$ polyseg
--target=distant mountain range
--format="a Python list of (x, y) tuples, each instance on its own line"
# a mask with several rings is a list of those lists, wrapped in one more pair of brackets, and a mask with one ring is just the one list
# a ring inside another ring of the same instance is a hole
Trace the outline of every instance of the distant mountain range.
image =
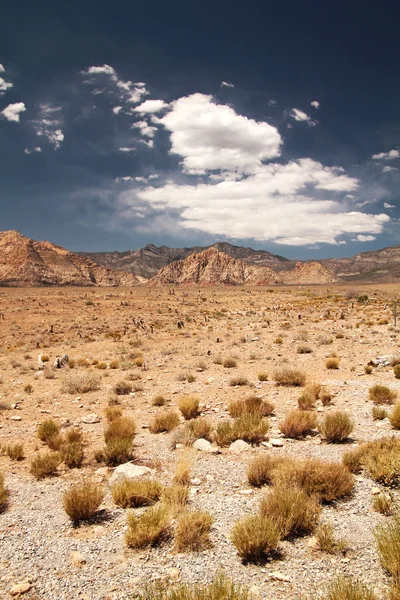
[(285, 284), (306, 284), (333, 283), (342, 281), (357, 282), (400, 282), (400, 246), (395, 246), (376, 251), (361, 253), (351, 258), (330, 259), (315, 261), (293, 261), (266, 251), (232, 245), (228, 243), (218, 243), (208, 247), (173, 248), (148, 245), (135, 251), (119, 252), (75, 253), (46, 241), (40, 242), (25, 237), (16, 231), (0, 232), (0, 286), (70, 285), (85, 286), (117, 286), (181, 284), (217, 285), (222, 284), (240, 285)]

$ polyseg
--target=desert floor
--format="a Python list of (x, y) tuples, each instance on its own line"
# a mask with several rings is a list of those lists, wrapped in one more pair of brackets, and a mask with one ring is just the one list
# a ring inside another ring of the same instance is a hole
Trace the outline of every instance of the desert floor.
[[(8, 598), (14, 584), (29, 581), (23, 598), (68, 599), (130, 599), (144, 581), (167, 578), (173, 581), (206, 582), (221, 570), (252, 589), (255, 597), (269, 599), (324, 597), (324, 586), (338, 574), (352, 575), (371, 585), (382, 599), (390, 582), (379, 563), (374, 538), (375, 526), (388, 519), (372, 509), (373, 496), (379, 485), (364, 475), (357, 475), (353, 497), (324, 507), (319, 521), (332, 523), (336, 536), (345, 539), (348, 551), (331, 555), (318, 550), (311, 535), (280, 543), (281, 557), (256, 565), (242, 563), (229, 537), (235, 522), (244, 515), (253, 514), (269, 488), (253, 488), (247, 483), (246, 468), (252, 458), (262, 453), (340, 461), (342, 453), (355, 445), (387, 435), (399, 436), (387, 419), (374, 421), (367, 389), (379, 382), (400, 392), (400, 380), (395, 379), (392, 366), (375, 366), (371, 374), (364, 373), (364, 365), (381, 355), (400, 355), (399, 328), (394, 327), (392, 302), (400, 288), (395, 285), (358, 286), (358, 293), (370, 297), (366, 304), (350, 299), (349, 288), (336, 286), (272, 288), (176, 288), (173, 296), (168, 289), (153, 288), (121, 289), (78, 288), (0, 289), (0, 370), (0, 469), (4, 474), (10, 501), (0, 517), (0, 597)], [(183, 454), (188, 455), (192, 464), (189, 508), (207, 510), (212, 514), (211, 547), (201, 552), (177, 553), (172, 540), (150, 550), (136, 551), (126, 547), (126, 511), (114, 504), (109, 490), (95, 520), (74, 528), (63, 509), (62, 495), (73, 484), (89, 474), (106, 487), (113, 470), (95, 461), (95, 453), (104, 446), (103, 435), (106, 422), (104, 414), (116, 382), (131, 381), (133, 392), (118, 397), (125, 415), (133, 417), (138, 427), (133, 446), (133, 461), (152, 467), (161, 483), (172, 483), (177, 462)], [(153, 434), (147, 429), (155, 415), (169, 408), (176, 409), (181, 394), (197, 394), (202, 414), (215, 424), (229, 418), (228, 403), (255, 393), (276, 405), (270, 424), (269, 438), (282, 440), (283, 446), (262, 445), (249, 447), (239, 453), (223, 447), (217, 455), (186, 448), (172, 448), (176, 432)], [(317, 431), (303, 440), (283, 439), (278, 424), (290, 408), (297, 408), (299, 388), (275, 386), (274, 373), (280, 367), (293, 367), (306, 373), (308, 381), (321, 383), (333, 392), (332, 406), (316, 405), (319, 419), (337, 409), (348, 411), (356, 425), (348, 443), (328, 445)], [(31, 458), (46, 446), (37, 437), (38, 424), (51, 415), (65, 431), (75, 425), (84, 432), (85, 458), (81, 468), (71, 469), (62, 464), (55, 476), (37, 480), (30, 473)], [(100, 389), (80, 394), (62, 393), (62, 380), (79, 371), (98, 373)], [(48, 354), (50, 364), (63, 353), (76, 360), (86, 357), (85, 366), (54, 370), (54, 379), (37, 374), (38, 354)], [(26, 459), (12, 462), (5, 452), (7, 444), (22, 442)], [(340, 359), (339, 370), (327, 370), (326, 358), (334, 352)], [(71, 563), (71, 551), (79, 551), (86, 561), (78, 567)], [(230, 379), (239, 375), (249, 380), (246, 386), (231, 386)], [(161, 393), (167, 400), (166, 407), (152, 406), (152, 399)], [(219, 359), (233, 357), (238, 364), (233, 368), (224, 368)], [(303, 343), (313, 352), (300, 355), (296, 349)], [(268, 372), (268, 381), (258, 381), (259, 372)], [(96, 369), (95, 361), (107, 363), (107, 369)], [(144, 358), (140, 367), (134, 361), (139, 352)], [(118, 367), (110, 370), (109, 363), (116, 358)], [(83, 423), (92, 414), (96, 423)], [(143, 327), (134, 324), (142, 318)]]

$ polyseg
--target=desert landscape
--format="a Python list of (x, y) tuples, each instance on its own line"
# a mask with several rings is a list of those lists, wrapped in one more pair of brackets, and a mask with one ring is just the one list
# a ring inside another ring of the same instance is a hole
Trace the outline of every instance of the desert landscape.
[(0, 531), (0, 586), (4, 597), (60, 599), (201, 598), (261, 599), (308, 598), (398, 598), (400, 526), (394, 515), (398, 501), (400, 429), (400, 363), (399, 330), (393, 319), (393, 302), (399, 291), (398, 284), (345, 285), (341, 282), (318, 285), (173, 286), (159, 281), (132, 287), (4, 287), (0, 289), (0, 469), (2, 476)]

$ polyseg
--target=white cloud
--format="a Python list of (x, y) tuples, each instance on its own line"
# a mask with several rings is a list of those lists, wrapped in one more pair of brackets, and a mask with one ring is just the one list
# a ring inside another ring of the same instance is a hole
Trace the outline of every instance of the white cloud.
[(388, 209), (392, 209), (397, 207), (394, 205), (392, 205), (386, 202), (384, 202), (384, 208)]
[(277, 105), (277, 101), (273, 99), (272, 99), (268, 101), (268, 105), (271, 106), (275, 106)]
[(125, 183), (134, 180), (133, 177), (129, 176), (121, 176), (123, 177), (118, 177), (113, 180), (117, 183), (120, 183), (121, 181)]
[(372, 235), (364, 235), (360, 234), (354, 239), (352, 239), (352, 241), (367, 242), (376, 240), (376, 237)]
[(3, 72), (4, 74), (5, 70), (5, 69), (3, 65), (1, 63), (0, 65), (0, 73)]
[(5, 79), (1, 77), (0, 78), (0, 96), (4, 95), (5, 91), (6, 92), (13, 87), (13, 84), (10, 82), (5, 81)]
[[(101, 66), (92, 66), (82, 71), (80, 73), (90, 77), (85, 83), (91, 84), (97, 81), (97, 76), (107, 76), (111, 84), (111, 88), (94, 89), (91, 93), (102, 94), (109, 93), (113, 91), (117, 97), (119, 103), (136, 103), (140, 102), (141, 98), (149, 93), (146, 88), (144, 83), (142, 82), (133, 83), (132, 81), (125, 81), (119, 78), (115, 69), (109, 65), (105, 64)], [(118, 114), (121, 111), (115, 112), (113, 108), (114, 114)]]
[(398, 169), (394, 167), (390, 166), (386, 166), (384, 167), (383, 167), (382, 171), (384, 172), (388, 172), (397, 171)]
[(396, 159), (400, 157), (400, 153), (399, 150), (393, 149), (388, 152), (383, 152), (376, 154), (372, 155), (372, 159), (377, 160), (391, 160)]
[(61, 106), (52, 106), (49, 104), (40, 104), (38, 116), (36, 120), (32, 121), (33, 126), (37, 135), (46, 138), (49, 143), (53, 146), (54, 150), (59, 149), (64, 139), (64, 134), (62, 130), (63, 122), (63, 118), (61, 112)]
[(155, 179), (156, 179), (160, 176), (157, 174), (151, 174), (149, 177), (150, 180)]
[(240, 172), (250, 173), (265, 160), (276, 157), (280, 155), (281, 136), (276, 128), (265, 122), (259, 122), (237, 114), (232, 108), (226, 105), (217, 104), (211, 96), (198, 93), (190, 96), (181, 98), (173, 102), (170, 111), (161, 119), (153, 118), (153, 122), (160, 123), (171, 132), (172, 152), (183, 157), (183, 166), (187, 172), (201, 174), (209, 170), (236, 170)]
[(120, 111), (121, 111), (123, 107), (121, 106), (114, 106), (112, 110), (115, 115), (118, 115)]
[(304, 112), (296, 108), (295, 108), (291, 110), (290, 116), (299, 122), (306, 122), (311, 126), (315, 125), (316, 123)]
[(105, 64), (101, 66), (92, 66), (90, 67), (86, 70), (82, 71), (82, 74), (89, 75), (99, 75), (103, 74), (108, 75), (115, 79), (117, 79), (117, 77), (115, 69), (109, 65)]
[(162, 100), (155, 99), (153, 100), (147, 100), (145, 101), (137, 107), (133, 109), (133, 111), (145, 114), (150, 113), (155, 113), (159, 112), (169, 105)]
[(138, 176), (134, 178), (136, 182), (142, 182), (146, 183), (147, 181), (146, 177)]
[(128, 153), (132, 152), (136, 152), (136, 148), (128, 147), (121, 147), (120, 146), (119, 151)]
[(230, 83), (231, 82), (222, 81), (220, 85), (220, 87), (224, 87), (233, 88), (235, 87), (234, 84)]
[(40, 153), (42, 151), (41, 147), (37, 146), (35, 147), (30, 149), (26, 148), (24, 151), (25, 154), (29, 155), (35, 152), (37, 153), (38, 152)]
[(127, 97), (127, 101), (128, 103), (132, 103), (134, 104), (140, 102), (143, 96), (149, 94), (149, 92), (143, 87), (135, 87), (131, 90), (130, 91), (128, 99)]
[(150, 126), (145, 120), (141, 120), (143, 121), (139, 121), (132, 124), (131, 128), (138, 128), (143, 136), (153, 138), (155, 133), (158, 129), (155, 127)]
[(315, 107), (313, 108), (319, 109), (320, 105), (321, 104), (317, 101), (313, 101), (309, 104), (311, 104), (311, 106)]
[(25, 104), (22, 101), (17, 103), (9, 104), (0, 114), (7, 120), (11, 122), (20, 122), (20, 114), (26, 110)]

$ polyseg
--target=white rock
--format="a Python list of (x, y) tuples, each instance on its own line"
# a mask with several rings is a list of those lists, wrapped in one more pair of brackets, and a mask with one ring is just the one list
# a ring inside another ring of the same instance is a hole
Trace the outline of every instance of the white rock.
[(24, 581), (14, 585), (10, 590), (10, 595), (14, 596), (22, 594), (30, 590), (31, 586), (31, 585), (29, 581)]
[(271, 572), (269, 575), (270, 579), (276, 580), (284, 582), (290, 582), (290, 578), (278, 571), (274, 572)]
[(195, 478), (191, 479), (191, 485), (196, 486), (202, 485), (201, 484), (201, 480), (198, 478)]
[(283, 447), (284, 445), (284, 444), (283, 440), (279, 439), (270, 438), (270, 442), (273, 447)]
[(244, 451), (247, 451), (251, 449), (251, 447), (248, 443), (243, 440), (238, 439), (229, 446), (229, 450), (235, 453), (240, 453)]
[(74, 566), (78, 567), (86, 563), (86, 560), (82, 554), (78, 551), (71, 551), (69, 557), (70, 563)]
[(119, 465), (114, 471), (109, 481), (109, 485), (112, 486), (116, 483), (121, 481), (126, 478), (127, 479), (134, 479), (148, 475), (155, 475), (155, 470), (147, 467), (146, 466), (136, 465), (132, 463), (124, 463), (126, 464)]
[(212, 445), (209, 441), (202, 438), (196, 440), (193, 444), (193, 448), (198, 449), (196, 450), (207, 452), (211, 452), (212, 446)]
[(21, 421), (21, 417), (19, 416), (13, 416), (9, 418), (11, 419), (9, 420), (16, 421)]
[(86, 416), (82, 417), (82, 422), (86, 424), (92, 424), (99, 423), (100, 421), (100, 417), (95, 413), (91, 413), (93, 414), (84, 415)]

